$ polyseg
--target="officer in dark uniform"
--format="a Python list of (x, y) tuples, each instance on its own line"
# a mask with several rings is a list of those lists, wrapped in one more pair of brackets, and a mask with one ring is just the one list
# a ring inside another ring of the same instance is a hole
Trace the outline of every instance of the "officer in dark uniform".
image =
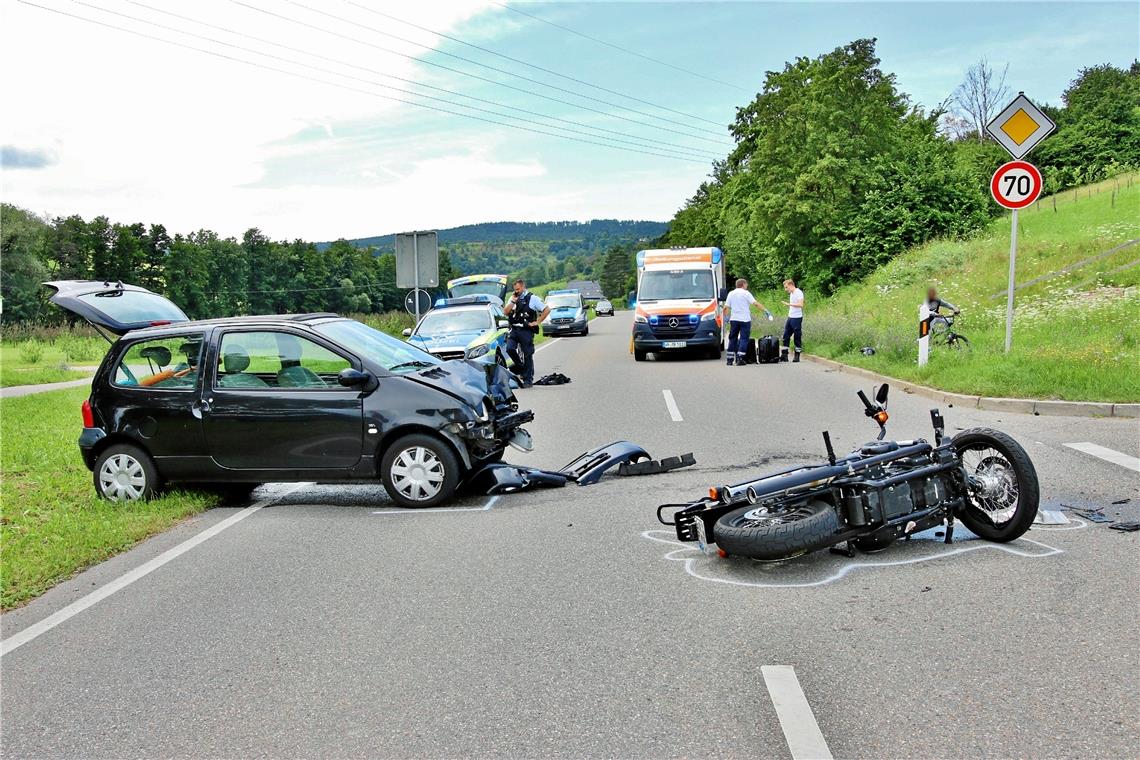
[(541, 322), (549, 315), (550, 309), (536, 296), (527, 291), (525, 282), (520, 277), (513, 285), (514, 294), (503, 307), (510, 326), (506, 347), (506, 351), (515, 364), (515, 369), (520, 378), (523, 387), (531, 387), (534, 379), (534, 338), (538, 334)]

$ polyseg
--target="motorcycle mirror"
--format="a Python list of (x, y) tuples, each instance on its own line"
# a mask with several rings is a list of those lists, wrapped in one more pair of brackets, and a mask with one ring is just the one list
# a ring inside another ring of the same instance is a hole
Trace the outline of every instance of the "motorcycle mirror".
[(889, 384), (883, 383), (877, 390), (875, 396), (877, 402), (881, 405), (885, 407), (887, 403), (889, 388)]

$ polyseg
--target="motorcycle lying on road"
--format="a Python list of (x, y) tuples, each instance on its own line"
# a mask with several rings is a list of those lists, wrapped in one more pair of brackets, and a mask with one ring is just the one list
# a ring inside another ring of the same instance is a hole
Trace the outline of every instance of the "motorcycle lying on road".
[(968, 429), (952, 437), (945, 436), (943, 419), (937, 408), (930, 411), (935, 440), (886, 441), (888, 385), (878, 387), (873, 403), (860, 389), (866, 415), (879, 424), (879, 438), (837, 459), (828, 432), (823, 433), (828, 463), (796, 467), (736, 484), (710, 488), (707, 497), (683, 504), (663, 504), (656, 513), (662, 524), (674, 526), (679, 540), (699, 542), (703, 550), (714, 545), (721, 556), (740, 556), (767, 561), (784, 560), (821, 549), (846, 544), (845, 553), (881, 551), (898, 539), (945, 523), (945, 543), (951, 543), (956, 519), (982, 539), (998, 542), (1014, 541), (1028, 530), (1038, 511), (1039, 487), (1036, 472), (1026, 451), (1009, 435), (987, 428)]

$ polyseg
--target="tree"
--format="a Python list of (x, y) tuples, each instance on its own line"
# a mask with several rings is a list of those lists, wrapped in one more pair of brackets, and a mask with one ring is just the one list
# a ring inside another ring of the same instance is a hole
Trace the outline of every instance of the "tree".
[(1009, 66), (1008, 62), (998, 73), (993, 69), (986, 58), (982, 58), (967, 70), (964, 81), (957, 87), (952, 96), (951, 102), (959, 117), (967, 121), (979, 141), (984, 139), (986, 126), (1010, 100), (1010, 89), (1004, 84)]
[(0, 206), (0, 295), (4, 320), (8, 322), (21, 322), (37, 320), (41, 315), (39, 294), (42, 282), (49, 278), (48, 270), (43, 260), (47, 238), (52, 232), (46, 221), (23, 209), (5, 203)]
[(602, 269), (600, 277), (600, 283), (603, 293), (610, 299), (625, 298), (628, 279), (635, 271), (633, 253), (621, 246), (614, 246), (604, 255)]

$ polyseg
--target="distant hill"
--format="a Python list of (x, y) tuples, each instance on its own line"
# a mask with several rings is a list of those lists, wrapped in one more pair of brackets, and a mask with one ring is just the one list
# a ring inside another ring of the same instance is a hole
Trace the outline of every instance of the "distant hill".
[[(500, 243), (532, 241), (553, 242), (606, 238), (627, 241), (642, 239), (654, 239), (662, 235), (669, 225), (665, 222), (606, 219), (598, 219), (584, 222), (570, 221), (528, 222), (493, 222), (468, 225), (439, 230), (439, 240), (442, 248), (457, 243)], [(375, 246), (379, 251), (393, 251), (395, 233), (348, 240), (357, 247)], [(319, 249), (327, 248), (331, 242), (317, 243)]]

